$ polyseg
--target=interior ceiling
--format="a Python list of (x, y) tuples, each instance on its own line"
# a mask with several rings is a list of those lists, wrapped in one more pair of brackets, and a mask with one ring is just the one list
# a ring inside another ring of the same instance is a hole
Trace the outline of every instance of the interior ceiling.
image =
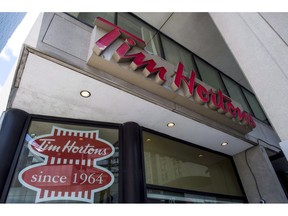
[(142, 12), (140, 13), (133, 13), (137, 16), (159, 30), (166, 35), (179, 43), (214, 66), (251, 91), (252, 90), (236, 61), (222, 37), (210, 16), (209, 13), (189, 13), (185, 12), (179, 13), (154, 13)]

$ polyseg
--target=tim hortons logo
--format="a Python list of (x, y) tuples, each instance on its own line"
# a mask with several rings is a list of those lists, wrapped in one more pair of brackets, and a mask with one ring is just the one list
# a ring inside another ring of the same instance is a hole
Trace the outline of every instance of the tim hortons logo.
[[(139, 38), (102, 18), (98, 17), (96, 20), (97, 27), (105, 30), (107, 32), (101, 38), (97, 40), (93, 49), (94, 56), (95, 55), (100, 57), (109, 47), (115, 46), (117, 39), (122, 39), (125, 41), (116, 48), (113, 54), (113, 61), (120, 65), (126, 63), (130, 64), (129, 69), (133, 71), (142, 71), (142, 74), (147, 78), (153, 76), (156, 78), (154, 80), (157, 85), (162, 86), (165, 91), (171, 91), (177, 93), (188, 100), (194, 103), (189, 103), (189, 108), (202, 114), (207, 113), (207, 109), (214, 112), (211, 118), (219, 119), (213, 116), (219, 115), (226, 116), (220, 121), (226, 121), (225, 118), (233, 121), (234, 122), (230, 125), (237, 124), (242, 126), (249, 130), (256, 127), (256, 124), (250, 114), (233, 105), (233, 101), (220, 90), (213, 90), (211, 87), (207, 89), (207, 85), (197, 79), (195, 71), (191, 71), (190, 77), (183, 76), (184, 66), (180, 61), (177, 66), (177, 67), (172, 76), (167, 76), (167, 71), (166, 67), (157, 65), (156, 61), (153, 58), (149, 59), (149, 54), (144, 51), (138, 52), (136, 53), (131, 51), (136, 47), (142, 49), (145, 47), (145, 42)], [(100, 63), (97, 64), (93, 62), (93, 54), (88, 63), (93, 66), (99, 66)], [(169, 87), (165, 86), (164, 85), (170, 77)], [(112, 69), (103, 67), (107, 72)], [(121, 66), (116, 70), (121, 71)], [(101, 61), (99, 57), (96, 61)], [(182, 104), (187, 104), (185, 100)], [(200, 109), (205, 110), (200, 112)]]
[(97, 161), (109, 158), (114, 154), (114, 147), (108, 142), (99, 138), (99, 131), (86, 131), (70, 130), (57, 127), (53, 127), (51, 134), (43, 135), (31, 140), (28, 144), (28, 147), (33, 154), (44, 158), (44, 162), (35, 164), (27, 167), (19, 173), (18, 178), (21, 184), (28, 188), (37, 192), (36, 198), (35, 202), (41, 202), (55, 200), (72, 200), (93, 203), (93, 194), (106, 189), (112, 185), (114, 181), (114, 176), (109, 170), (97, 165)]

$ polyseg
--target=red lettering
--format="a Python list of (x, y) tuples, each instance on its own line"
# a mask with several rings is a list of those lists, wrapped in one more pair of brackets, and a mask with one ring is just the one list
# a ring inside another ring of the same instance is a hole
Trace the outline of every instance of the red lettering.
[(240, 124), (246, 125), (250, 122), (249, 121), (247, 117), (247, 112), (242, 112), (239, 108), (238, 106), (235, 110), (236, 116), (236, 120), (240, 122), (242, 123)]
[[(94, 48), (94, 52), (99, 55), (120, 37), (125, 39), (124, 43), (119, 46), (113, 56), (116, 62), (132, 62), (129, 66), (134, 71), (138, 69), (143, 68), (142, 72), (146, 78), (151, 75), (156, 75), (155, 81), (159, 84), (163, 84), (166, 80), (165, 75), (167, 71), (165, 67), (160, 67), (156, 68), (156, 62), (152, 59), (144, 59), (147, 58), (144, 52), (141, 52), (129, 54), (128, 53), (133, 47), (137, 46), (141, 48), (145, 48), (145, 42), (132, 34), (101, 18), (97, 18), (96, 25), (109, 32), (98, 40)], [(183, 87), (184, 92), (184, 96), (188, 98), (193, 96), (194, 100), (198, 103), (204, 105), (206, 102), (210, 109), (214, 110), (221, 114), (225, 114), (225, 116), (231, 119), (234, 118), (239, 124), (252, 126), (254, 128), (257, 126), (250, 114), (244, 111), (242, 112), (239, 107), (234, 107), (230, 98), (224, 95), (221, 90), (214, 92), (211, 88), (209, 91), (203, 86), (197, 82), (195, 71), (191, 71), (190, 79), (183, 75), (184, 69), (184, 65), (179, 61), (171, 86), (172, 90), (176, 91)]]
[(225, 114), (228, 118), (232, 118), (236, 117), (235, 111), (235, 107), (234, 106), (231, 102), (227, 102), (226, 104), (227, 112)]
[(222, 91), (219, 89), (217, 93), (216, 93), (211, 90), (210, 89), (211, 93), (210, 91), (211, 95), (211, 97), (210, 101), (208, 105), (210, 109), (216, 110), (216, 108), (219, 113), (223, 113), (227, 112), (227, 109), (225, 108), (225, 104), (224, 100), (227, 100), (229, 103), (231, 100), (231, 99), (223, 95)]
[(196, 94), (194, 94), (194, 99), (197, 103), (202, 104), (208, 103), (208, 107), (213, 110), (217, 110), (218, 113), (225, 114), (229, 118), (234, 118), (243, 125), (248, 125), (253, 127), (257, 127), (251, 115), (246, 112), (242, 112), (239, 108), (235, 108), (230, 98), (224, 95), (220, 88), (217, 92), (213, 92), (213, 90), (208, 90), (203, 86), (195, 82), (195, 78), (196, 74), (192, 70), (190, 79), (184, 76), (183, 77), (184, 65), (180, 62), (179, 62), (176, 73), (171, 86), (174, 91), (178, 90), (181, 86), (181, 83), (184, 89), (185, 93), (184, 93), (186, 97), (191, 97), (194, 92), (194, 86), (197, 85), (195, 89)]
[(256, 124), (251, 114), (248, 114), (248, 118), (250, 123), (248, 124), (254, 128), (256, 127)]
[(118, 47), (116, 51), (113, 55), (113, 57), (116, 61), (117, 62), (125, 62), (130, 61), (134, 58), (128, 58), (128, 56), (126, 55), (128, 51), (129, 51), (133, 48), (132, 47), (136, 45), (135, 41), (129, 38), (130, 39), (126, 39), (123, 44), (120, 44), (122, 45)]
[(124, 39), (129, 37), (134, 39), (136, 41), (137, 45), (144, 48), (145, 46), (145, 42), (141, 39), (123, 29), (119, 27), (100, 17), (97, 17), (96, 22), (97, 26), (101, 26), (101, 27), (109, 32), (97, 41), (96, 42), (96, 46), (94, 49), (95, 52), (98, 56), (108, 47), (118, 38), (119, 38), (121, 35)]
[(129, 38), (124, 41), (124, 42), (116, 51), (113, 56), (113, 57), (117, 62), (132, 61), (131, 65), (130, 63), (130, 68), (135, 71), (136, 70), (140, 68), (144, 68), (142, 72), (145, 76), (146, 77), (150, 76), (152, 74), (156, 74), (156, 80), (155, 80), (158, 84), (162, 84), (166, 81), (165, 76), (165, 75), (167, 71), (164, 67), (160, 67), (156, 68), (155, 69), (156, 63), (153, 59), (151, 59), (144, 61), (146, 57), (143, 52), (141, 52), (134, 54), (127, 54), (130, 49), (137, 44), (130, 38)]
[(198, 85), (195, 90), (196, 90), (197, 94), (194, 95), (194, 99), (197, 100), (195, 101), (201, 104), (207, 103), (209, 100), (209, 93), (206, 88), (199, 84)]
[(244, 111), (243, 112), (237, 107), (235, 110), (236, 120), (240, 122), (243, 125), (247, 125), (254, 126), (252, 125), (251, 125), (250, 121), (251, 117), (250, 117), (251, 115)]
[(183, 83), (183, 87), (185, 92), (185, 96), (189, 98), (190, 97), (193, 95), (195, 82), (196, 73), (193, 71), (191, 72), (190, 79), (189, 79), (185, 76), (183, 76), (184, 66), (181, 62), (179, 62), (177, 68), (176, 75), (175, 75), (171, 86), (174, 91), (178, 90), (181, 86), (181, 82)]
[[(108, 47), (119, 37), (120, 37), (121, 33), (118, 29), (113, 29), (113, 30), (109, 32), (97, 41), (96, 42), (96, 47), (95, 46), (94, 49), (95, 53), (99, 56), (104, 50)], [(99, 49), (95, 49), (96, 48), (98, 48)]]
[(243, 112), (237, 107), (235, 108), (233, 104), (230, 102), (228, 102), (226, 103), (227, 111), (225, 114), (228, 118), (235, 118), (235, 120), (239, 122), (243, 125), (248, 125), (253, 127), (254, 128), (256, 127), (256, 123), (254, 121), (252, 115), (244, 111)]

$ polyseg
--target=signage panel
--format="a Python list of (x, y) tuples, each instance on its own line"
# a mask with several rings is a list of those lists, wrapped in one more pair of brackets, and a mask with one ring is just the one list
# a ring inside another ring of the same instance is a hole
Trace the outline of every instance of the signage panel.
[(169, 63), (161, 59), (157, 56), (152, 55), (143, 50), (145, 46), (145, 42), (137, 37), (102, 18), (98, 17), (96, 20), (96, 27), (94, 29), (94, 45), (93, 50), (88, 59), (88, 65), (95, 67), (149, 91), (165, 98), (221, 124), (225, 125), (245, 134), (251, 131), (256, 125), (251, 115), (243, 110), (240, 104), (228, 97), (219, 89), (214, 89), (196, 78), (196, 72), (191, 70), (190, 77), (184, 76), (184, 66), (180, 61), (176, 68)]
[(66, 129), (57, 127), (53, 127), (51, 133), (34, 138), (28, 143), (28, 147), (32, 154), (39, 156), (44, 158), (44, 162), (35, 164), (27, 167), (20, 172), (18, 176), (19, 182), (26, 187), (37, 192), (36, 198), (36, 202), (41, 202), (55, 200), (72, 200), (93, 203), (93, 194), (106, 189), (112, 185), (114, 181), (114, 177), (112, 173), (103, 167), (97, 165), (97, 161), (103, 160), (109, 158), (114, 154), (115, 150), (112, 144), (98, 137), (99, 130), (89, 131), (83, 131)]

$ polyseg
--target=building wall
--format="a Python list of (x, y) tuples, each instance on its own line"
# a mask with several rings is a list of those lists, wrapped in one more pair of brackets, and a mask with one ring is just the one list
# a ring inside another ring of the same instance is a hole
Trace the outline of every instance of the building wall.
[[(25, 66), (25, 69), (19, 69), (18, 74), (19, 79), (14, 84), (14, 91), (10, 98), (10, 107), (22, 109), (30, 113), (84, 119), (89, 119), (101, 121), (106, 121), (105, 116), (109, 116), (109, 107), (118, 107), (122, 100), (108, 100), (103, 96), (93, 100), (91, 107), (85, 107), (85, 102), (79, 104), (79, 100), (69, 96), (71, 94), (79, 96), (79, 92), (85, 85), (90, 83), (89, 88), (105, 92), (107, 86), (101, 82), (114, 86), (119, 99), (122, 95), (134, 91), (139, 93), (128, 96), (132, 98), (129, 104), (133, 104), (133, 109), (137, 109), (137, 115), (133, 116), (130, 114), (129, 118), (133, 121), (139, 121), (140, 112), (144, 120), (142, 126), (153, 128), (157, 126), (161, 116), (164, 112), (169, 113), (167, 116), (172, 117), (176, 114), (176, 109), (181, 109), (170, 102), (157, 97), (130, 84), (87, 65), (87, 59), (89, 51), (92, 29), (63, 13), (45, 13), (43, 17), (41, 28), (33, 29), (40, 34), (35, 49), (31, 50), (27, 62), (20, 62), (20, 65)], [(271, 190), (277, 191), (282, 189), (277, 178), (265, 151), (261, 147), (255, 148), (256, 156), (251, 157), (251, 164), (257, 171), (257, 178), (266, 180), (272, 184)], [(238, 149), (238, 154), (231, 152), (229, 154), (234, 155), (234, 159), (245, 191), (246, 191), (249, 202), (259, 202), (259, 195), (253, 192), (257, 186), (251, 184), (251, 173), (247, 175), (248, 167), (242, 161), (246, 159), (244, 150)], [(257, 122), (258, 127), (241, 139), (247, 148), (252, 143), (257, 146), (261, 140), (278, 147), (279, 138), (269, 126)], [(216, 124), (211, 123), (212, 129), (205, 136), (214, 136), (215, 141), (219, 142), (217, 136), (223, 133), (223, 128)], [(184, 131), (185, 125), (181, 133), (175, 134), (166, 128), (162, 132), (169, 135), (181, 138), (187, 136), (191, 139), (191, 132)], [(272, 197), (268, 195), (267, 199), (272, 202), (288, 202), (283, 197), (283, 190), (280, 196), (276, 195)], [(123, 122), (127, 115), (127, 108), (119, 116), (108, 120), (119, 123)], [(195, 131), (200, 128), (202, 118), (198, 118), (197, 124), (193, 122), (194, 126), (190, 131)], [(195, 140), (187, 140), (198, 144), (205, 138), (198, 133), (198, 137), (195, 136)], [(181, 116), (181, 120), (187, 121), (186, 117), (188, 112), (183, 109), (186, 115)], [(231, 130), (226, 130), (227, 135), (235, 136)], [(133, 102), (141, 100), (141, 104), (137, 107)], [(267, 186), (265, 181), (259, 183), (263, 188)], [(96, 103), (108, 105), (102, 109)], [(160, 113), (150, 113), (156, 107)], [(45, 53), (45, 60), (41, 59), (41, 53)], [(40, 65), (45, 66), (41, 72), (39, 69)], [(270, 189), (266, 189), (264, 194), (269, 194)], [(40, 79), (37, 86), (36, 76)], [(272, 148), (275, 152), (280, 151), (276, 148)], [(47, 80), (52, 82), (47, 86)], [(83, 112), (84, 107), (89, 112)], [(91, 77), (96, 81), (90, 82)], [(104, 104), (103, 101), (109, 101), (109, 103)], [(43, 76), (37, 76), (43, 72)], [(149, 109), (142, 108), (149, 106)], [(33, 83), (28, 81), (33, 79)], [(70, 73), (73, 69), (73, 75)], [(23, 70), (25, 74), (22, 77)], [(23, 52), (23, 56), (27, 55)], [(126, 92), (121, 91), (125, 89)]]
[[(288, 102), (287, 90), (288, 92), (288, 63), (287, 58), (288, 54), (287, 39), (288, 13), (211, 13), (211, 16), (230, 49), (240, 66), (243, 72), (253, 89), (256, 95), (272, 125), (282, 141), (286, 141), (288, 138), (287, 124), (288, 120), (287, 112)], [(288, 155), (287, 149), (283, 152)]]
[(268, 203), (286, 203), (287, 199), (275, 172), (271, 164), (266, 152), (262, 146), (257, 146), (242, 152), (234, 156), (234, 160), (242, 183), (249, 203), (259, 203), (263, 200)]
[[(40, 31), (36, 48), (41, 51), (46, 53), (67, 63), (83, 70), (95, 77), (95, 74), (100, 77), (102, 81), (107, 80), (110, 84), (114, 84), (121, 88), (125, 88), (125, 91), (137, 92), (138, 96), (143, 97), (159, 105), (172, 110), (175, 112), (177, 111), (188, 116), (192, 113), (160, 97), (158, 97), (142, 89), (114, 77), (104, 72), (97, 70), (87, 65), (88, 52), (89, 54), (92, 50), (93, 44), (94, 43), (91, 39), (92, 29), (84, 24), (79, 22), (67, 15), (62, 13), (45, 13)], [(259, 121), (255, 120), (258, 126), (253, 131), (246, 135), (244, 139), (247, 139), (257, 143), (259, 139), (264, 141), (279, 148), (279, 139), (277, 135), (270, 127), (264, 124)], [(221, 125), (209, 122), (210, 126), (233, 133), (229, 128), (222, 128)], [(193, 117), (207, 124), (208, 121), (203, 117), (194, 115)]]

